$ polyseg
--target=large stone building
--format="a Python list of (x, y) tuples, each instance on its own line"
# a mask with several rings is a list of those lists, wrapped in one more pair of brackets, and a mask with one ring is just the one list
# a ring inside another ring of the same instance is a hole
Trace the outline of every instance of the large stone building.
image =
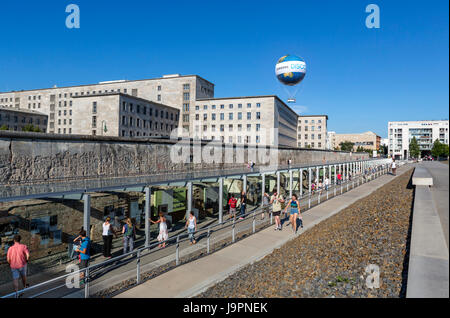
[[(107, 93), (99, 95), (88, 95), (75, 97), (77, 107), (77, 111), (73, 113), (73, 118), (69, 119), (70, 128), (67, 132), (65, 127), (63, 131), (58, 128), (58, 133), (86, 135), (121, 136), (122, 137), (170, 136), (172, 130), (178, 127), (179, 117), (180, 112), (178, 108), (171, 107), (121, 93)], [(60, 125), (62, 119), (58, 119)]]
[(270, 95), (268, 96), (234, 97), (220, 98), (198, 99), (195, 106), (194, 117), (194, 128), (192, 136), (195, 138), (204, 139), (220, 140), (226, 143), (237, 143), (260, 144), (287, 146), (296, 147), (296, 132), (297, 114), (276, 96)]
[(297, 135), (297, 146), (303, 148), (326, 149), (327, 133), (327, 125), (328, 115), (306, 115), (304, 116), (298, 116)]
[(180, 113), (178, 125), (189, 131), (192, 131), (191, 114), (197, 98), (214, 98), (214, 84), (196, 75), (189, 75), (183, 76), (175, 74), (173, 75), (166, 75), (161, 78), (138, 80), (127, 80), (103, 82), (96, 84), (67, 87), (30, 90), (0, 93), (0, 106), (24, 110), (34, 110), (48, 115), (49, 119), (47, 132), (63, 134), (65, 129), (66, 134), (75, 134), (75, 114), (78, 110), (78, 102), (83, 100), (76, 97), (113, 93), (122, 93), (179, 109)]
[[(196, 75), (175, 75), (166, 75), (161, 78), (143, 80), (102, 82), (98, 84), (3, 93), (0, 93), (0, 105), (20, 110), (39, 111), (49, 116), (47, 132), (59, 134), (80, 134), (136, 137), (145, 136), (168, 136), (172, 130), (178, 127), (184, 131), (183, 136), (222, 140), (226, 143), (260, 143), (296, 147), (297, 143), (296, 131), (297, 114), (276, 96), (262, 96), (214, 98), (214, 84)], [(136, 105), (134, 116), (130, 117), (123, 108), (123, 102), (130, 106)], [(144, 109), (158, 109), (155, 113), (155, 118), (151, 118), (152, 114), (136, 113), (140, 107)], [(157, 118), (156, 112), (160, 112), (163, 107), (165, 118)], [(279, 129), (275, 137), (269, 131)], [(325, 148), (325, 137), (322, 145), (312, 148)]]
[(47, 115), (36, 111), (19, 109), (4, 106), (0, 106), (0, 127), (6, 128), (7, 130), (20, 131), (27, 125), (31, 125), (35, 128), (39, 128), (41, 132), (46, 132), (47, 128)]
[(381, 137), (370, 131), (362, 133), (356, 134), (335, 134), (333, 138), (331, 143), (332, 149), (339, 148), (341, 143), (348, 141), (354, 144), (353, 148), (354, 152), (359, 146), (365, 149), (376, 150), (380, 150)]
[(409, 158), (409, 144), (412, 138), (416, 136), (422, 156), (431, 154), (431, 150), (435, 141), (438, 140), (442, 143), (449, 145), (449, 120), (431, 120), (429, 121), (410, 121), (388, 122), (388, 133), (389, 143), (388, 152), (389, 156), (401, 159), (405, 159)]

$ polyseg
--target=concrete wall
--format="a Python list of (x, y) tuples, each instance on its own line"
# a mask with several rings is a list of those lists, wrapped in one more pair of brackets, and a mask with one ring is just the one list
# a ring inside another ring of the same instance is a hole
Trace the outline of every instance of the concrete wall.
[[(8, 132), (0, 132), (0, 184), (10, 184), (15, 183), (49, 181), (65, 178), (110, 177), (140, 175), (148, 175), (167, 172), (186, 171), (187, 167), (185, 163), (173, 163), (170, 156), (171, 149), (176, 141), (151, 139), (136, 139), (113, 137), (74, 136)], [(324, 163), (334, 161), (347, 161), (368, 158), (368, 153), (353, 153), (293, 148), (278, 148), (278, 164), (286, 164), (287, 160), (291, 158), (293, 164)], [(240, 168), (245, 164), (236, 159), (236, 155), (244, 155), (244, 162), (248, 160), (246, 146), (236, 146), (233, 163), (222, 163), (224, 159), (219, 160), (219, 163), (197, 163), (188, 166), (195, 170), (231, 168)], [(256, 165), (267, 165), (260, 162), (255, 158)], [(191, 147), (191, 156), (195, 152)], [(221, 159), (226, 155), (222, 152)], [(194, 150), (197, 155), (199, 150)]]

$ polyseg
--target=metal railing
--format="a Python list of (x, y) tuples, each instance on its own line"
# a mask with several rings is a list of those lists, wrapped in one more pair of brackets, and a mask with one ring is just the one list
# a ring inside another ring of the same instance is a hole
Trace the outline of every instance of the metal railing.
[[(36, 298), (54, 292), (59, 289), (70, 289), (67, 284), (68, 278), (72, 279), (77, 275), (84, 276), (84, 297), (87, 298), (91, 295), (91, 283), (95, 280), (97, 275), (101, 275), (128, 264), (135, 259), (136, 261), (136, 284), (142, 283), (142, 259), (148, 256), (164, 250), (156, 248), (163, 242), (156, 242), (149, 245), (121, 255), (102, 262), (98, 264), (91, 265), (84, 269), (75, 270), (69, 273), (4, 296), (1, 298), (16, 298), (26, 293), (33, 293), (26, 298)], [(249, 213), (252, 217), (251, 225), (243, 226), (239, 229), (239, 225), (243, 225), (248, 221), (248, 217), (240, 220), (235, 217), (218, 224), (210, 225), (193, 233), (198, 238), (206, 238), (206, 246), (203, 247), (207, 254), (211, 253), (212, 247), (211, 241), (222, 242), (231, 237), (231, 243), (235, 243), (238, 238), (238, 234), (247, 231), (253, 233), (257, 232), (257, 228), (262, 229), (273, 224), (273, 216), (271, 208), (268, 209), (269, 217), (264, 218), (264, 221), (258, 222), (256, 215), (261, 213), (267, 207), (258, 207)], [(345, 192), (377, 178), (389, 172), (389, 164), (381, 164), (375, 166), (373, 170), (358, 174), (351, 179), (344, 180), (339, 184), (332, 183), (326, 190), (326, 200), (329, 200), (331, 191), (336, 198), (336, 190), (340, 188), (341, 195), (344, 191), (344, 185), (346, 188)], [(188, 233), (183, 233), (170, 237), (164, 242), (168, 247), (175, 246), (174, 257), (172, 252), (164, 257), (169, 257), (168, 262), (175, 260), (175, 266), (179, 266), (182, 262), (181, 251), (181, 244), (190, 240)], [(315, 191), (308, 191), (298, 198), (301, 206), (303, 204), (308, 206), (308, 210), (312, 207), (313, 197), (317, 194), (316, 206), (321, 203), (321, 199), (323, 195), (324, 189), (318, 189)], [(146, 265), (162, 260), (160, 256)], [(193, 245), (191, 253), (200, 250), (195, 248), (198, 245)], [(66, 282), (62, 286), (60, 282), (62, 281)], [(212, 237), (216, 232), (217, 238)], [(47, 289), (39, 291), (42, 287)]]

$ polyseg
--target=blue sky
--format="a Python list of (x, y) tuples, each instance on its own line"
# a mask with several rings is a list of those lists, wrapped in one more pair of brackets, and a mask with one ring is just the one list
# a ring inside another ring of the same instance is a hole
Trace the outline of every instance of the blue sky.
[[(274, 69), (277, 59), (286, 54), (295, 54), (304, 58), (309, 69), (299, 89), (295, 109), (306, 114), (327, 114), (329, 118), (328, 128), (339, 133), (365, 132), (370, 129), (383, 137), (387, 137), (387, 121), (395, 120), (448, 119), (449, 89), (449, 40), (448, 1), (381, 1), (377, 0), (305, 1), (151, 1), (58, 0), (54, 1), (2, 1), (0, 25), (0, 91), (40, 88), (94, 83), (107, 80), (152, 78), (171, 73), (197, 74), (216, 84), (215, 97), (277, 94), (285, 101), (288, 96), (275, 77)], [(65, 28), (65, 7), (72, 2), (80, 6), (81, 13), (81, 28), (76, 30)], [(371, 3), (378, 4), (381, 16), (381, 29), (369, 29), (365, 27), (365, 7)]]

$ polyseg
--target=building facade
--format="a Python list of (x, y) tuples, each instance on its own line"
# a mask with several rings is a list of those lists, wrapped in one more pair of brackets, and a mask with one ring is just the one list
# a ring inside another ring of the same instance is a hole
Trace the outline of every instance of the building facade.
[(28, 110), (24, 110), (8, 107), (0, 106), (0, 127), (4, 127), (8, 130), (17, 131), (22, 131), (23, 128), (28, 125), (32, 125), (35, 127), (39, 128), (41, 132), (45, 133), (47, 130), (47, 125), (48, 115), (36, 111)]
[(449, 120), (433, 120), (429, 121), (406, 121), (388, 122), (388, 137), (389, 141), (388, 152), (389, 156), (399, 159), (405, 159), (409, 158), (409, 144), (413, 137), (415, 136), (422, 154), (422, 156), (431, 154), (431, 150), (435, 141), (438, 140), (442, 143), (449, 145)]
[(220, 140), (226, 143), (237, 143), (277, 145), (284, 146), (296, 147), (296, 132), (297, 114), (276, 96), (272, 95), (266, 96), (234, 97), (220, 98), (198, 99), (194, 108), (193, 121), (194, 125), (191, 137), (198, 139), (213, 140)]
[(78, 111), (73, 113), (73, 122), (68, 123), (64, 122), (62, 123), (58, 122), (58, 125), (65, 125), (70, 124), (70, 130), (58, 128), (57, 133), (70, 134), (133, 137), (160, 136), (168, 137), (174, 129), (178, 128), (180, 109), (157, 103), (122, 93), (108, 93), (99, 95), (88, 95), (75, 97), (74, 100)]
[(297, 131), (297, 146), (301, 148), (326, 149), (327, 145), (327, 125), (328, 115), (306, 115), (304, 116), (298, 116)]
[(183, 127), (188, 131), (192, 131), (192, 124), (191, 120), (195, 103), (198, 98), (214, 98), (214, 84), (196, 75), (188, 75), (184, 76), (177, 74), (172, 75), (166, 75), (160, 78), (128, 81), (128, 80), (101, 82), (96, 84), (67, 87), (8, 92), (0, 94), (0, 106), (22, 110), (33, 110), (48, 115), (48, 122), (46, 132), (55, 133), (66, 131), (66, 134), (75, 133), (75, 115), (78, 111), (77, 97), (111, 93), (122, 93), (179, 109), (180, 113), (178, 125)]
[(331, 150), (335, 149), (334, 148), (333, 145), (335, 145), (335, 136), (336, 132), (334, 131), (328, 131), (327, 134), (326, 145), (326, 149)]
[(362, 133), (356, 134), (335, 134), (332, 145), (333, 149), (335, 148), (339, 148), (341, 143), (348, 141), (354, 143), (353, 149), (354, 151), (359, 147), (372, 150), (379, 150), (381, 143), (381, 137), (370, 131)]

